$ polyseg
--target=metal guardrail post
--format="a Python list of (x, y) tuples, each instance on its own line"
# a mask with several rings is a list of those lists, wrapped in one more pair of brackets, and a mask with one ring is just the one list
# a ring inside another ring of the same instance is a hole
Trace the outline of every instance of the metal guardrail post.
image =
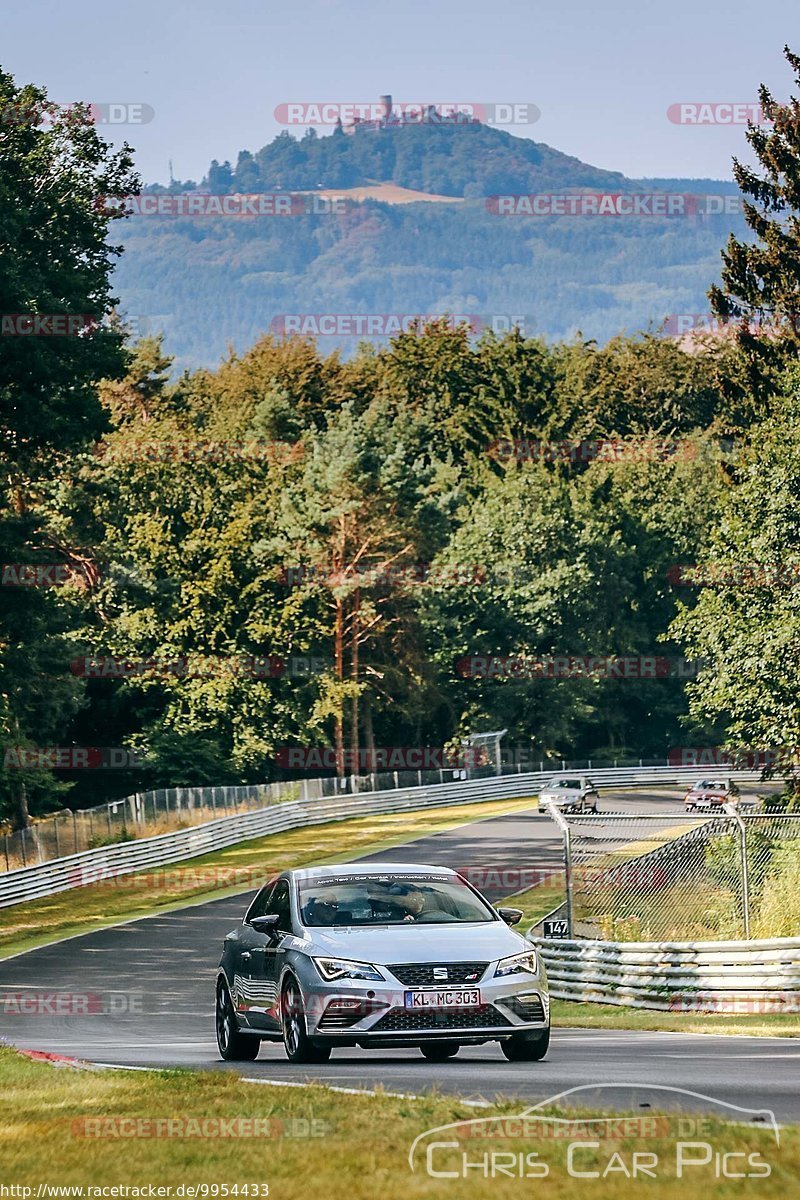
[(573, 939), (574, 923), (574, 910), (572, 884), (572, 865), (571, 830), (563, 815), (552, 802), (546, 802), (546, 808), (549, 815), (562, 833), (564, 850), (566, 899), (568, 928), (569, 939)]
[(740, 815), (732, 804), (727, 803), (723, 805), (725, 812), (736, 821), (739, 831), (741, 879), (742, 885), (742, 898), (745, 940), (750, 940), (749, 886), (749, 868), (746, 841), (746, 828)]

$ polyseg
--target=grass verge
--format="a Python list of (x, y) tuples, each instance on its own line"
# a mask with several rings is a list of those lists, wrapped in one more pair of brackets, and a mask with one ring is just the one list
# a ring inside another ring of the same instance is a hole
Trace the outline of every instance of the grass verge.
[(272, 875), (285, 869), (364, 855), (437, 832), (532, 806), (532, 798), (464, 804), (434, 809), (361, 817), (272, 834), (165, 867), (103, 879), (42, 899), (0, 909), (0, 959), (66, 937), (205, 900), (258, 888)]
[[(598, 1124), (595, 1114), (570, 1110), (570, 1136), (551, 1120), (500, 1123), (530, 1108), (529, 1102), (506, 1102), (478, 1110), (464, 1106), (457, 1098), (434, 1094), (413, 1098), (343, 1094), (317, 1086), (285, 1088), (248, 1085), (232, 1072), (142, 1072), (58, 1070), (0, 1047), (0, 1127), (3, 1139), (2, 1185), (30, 1188), (29, 1197), (46, 1188), (145, 1188), (116, 1195), (147, 1195), (148, 1186), (171, 1189), (171, 1197), (203, 1195), (186, 1189), (207, 1187), (206, 1196), (267, 1195), (273, 1200), (417, 1200), (433, 1198), (495, 1200), (531, 1194), (533, 1179), (545, 1179), (547, 1196), (559, 1200), (634, 1196), (643, 1184), (648, 1196), (666, 1200), (701, 1193), (707, 1200), (745, 1194), (765, 1200), (793, 1195), (800, 1172), (800, 1127), (782, 1128), (779, 1144), (769, 1128), (724, 1124), (715, 1119), (639, 1112), (629, 1123)], [(719, 1177), (719, 1154), (736, 1154), (730, 1169), (753, 1174), (749, 1179)], [(408, 1153), (419, 1134), (456, 1121), (459, 1125), (428, 1138), (417, 1148), (412, 1172)], [(634, 1151), (647, 1156), (648, 1175), (630, 1180)], [(431, 1150), (430, 1164), (438, 1177), (426, 1170), (426, 1148), (434, 1141), (452, 1143)], [(694, 1160), (678, 1179), (678, 1155)], [(572, 1175), (567, 1164), (572, 1143)]]
[(553, 999), (551, 1003), (551, 1019), (554, 1026), (581, 1028), (636, 1030), (771, 1037), (800, 1037), (800, 1013), (747, 1015), (710, 1013), (675, 1013), (590, 1002), (581, 1002)]

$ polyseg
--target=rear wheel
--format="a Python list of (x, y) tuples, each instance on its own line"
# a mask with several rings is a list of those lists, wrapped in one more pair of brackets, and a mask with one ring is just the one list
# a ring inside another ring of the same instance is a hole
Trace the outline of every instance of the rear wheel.
[(452, 1041), (444, 1040), (442, 1041), (432, 1041), (421, 1044), (420, 1049), (424, 1057), (430, 1061), (437, 1062), (442, 1062), (454, 1057), (458, 1052), (460, 1048), (460, 1043)]
[(247, 1035), (240, 1032), (236, 1018), (235, 1011), (227, 984), (224, 980), (220, 979), (217, 985), (215, 1016), (216, 1035), (220, 1056), (227, 1061), (254, 1061), (260, 1050), (260, 1040), (257, 1036)]
[(537, 1061), (543, 1058), (548, 1051), (550, 1038), (550, 1027), (533, 1034), (516, 1034), (501, 1043), (501, 1047), (504, 1055), (509, 1061)]
[(289, 977), (283, 987), (281, 1010), (281, 1021), (285, 1051), (288, 1059), (295, 1063), (321, 1063), (329, 1060), (332, 1047), (318, 1047), (313, 1044), (307, 1033), (305, 1015), (300, 987), (294, 979)]

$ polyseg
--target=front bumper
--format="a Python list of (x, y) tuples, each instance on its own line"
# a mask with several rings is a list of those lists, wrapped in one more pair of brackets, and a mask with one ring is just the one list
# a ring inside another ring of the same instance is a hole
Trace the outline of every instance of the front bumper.
[[(306, 961), (299, 971), (308, 1035), (313, 1038), (362, 1044), (423, 1041), (438, 1038), (456, 1038), (462, 1041), (482, 1041), (505, 1037), (520, 1032), (541, 1030), (549, 1025), (549, 994), (543, 968), (537, 976), (526, 973), (495, 979), (490, 976), (495, 964), (490, 965), (483, 979), (473, 986), (480, 991), (480, 1004), (455, 1007), (410, 1008), (406, 1006), (406, 993), (412, 991), (437, 991), (429, 987), (410, 987), (393, 978), (384, 982), (361, 980), (339, 980), (328, 983), (320, 979), (312, 962)], [(453, 985), (451, 990), (472, 989), (473, 985)]]
[(558, 812), (570, 812), (581, 805), (582, 802), (580, 797), (573, 800), (566, 800), (562, 798), (557, 799), (540, 796), (538, 806), (540, 814), (547, 811), (547, 805), (552, 805)]

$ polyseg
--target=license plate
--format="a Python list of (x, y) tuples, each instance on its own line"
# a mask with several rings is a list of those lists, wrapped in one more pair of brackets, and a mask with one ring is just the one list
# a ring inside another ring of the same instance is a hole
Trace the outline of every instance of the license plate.
[(479, 988), (466, 989), (460, 988), (405, 992), (405, 1008), (410, 1009), (479, 1007), (481, 1003)]

